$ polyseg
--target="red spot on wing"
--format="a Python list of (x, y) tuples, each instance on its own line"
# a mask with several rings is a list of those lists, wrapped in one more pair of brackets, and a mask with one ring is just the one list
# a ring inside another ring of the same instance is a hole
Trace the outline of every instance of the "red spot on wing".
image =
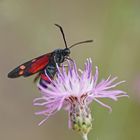
[(45, 80), (43, 81), (51, 82), (49, 77), (44, 74), (41, 74), (41, 79)]
[(32, 73), (35, 73), (41, 70), (48, 64), (49, 60), (51, 54), (48, 54), (44, 55), (40, 57), (35, 60), (34, 61), (31, 65), (30, 69), (28, 71)]
[(26, 68), (23, 64), (22, 66), (21, 64), (20, 69), (24, 70)]
[(37, 59), (33, 59), (32, 62), (35, 62), (36, 60)]
[(22, 70), (20, 72), (19, 70), (19, 75), (21, 75), (25, 72)]

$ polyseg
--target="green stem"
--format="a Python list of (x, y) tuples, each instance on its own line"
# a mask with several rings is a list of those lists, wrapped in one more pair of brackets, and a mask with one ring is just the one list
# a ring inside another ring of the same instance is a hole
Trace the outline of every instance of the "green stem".
[(83, 134), (83, 140), (88, 140), (87, 134)]

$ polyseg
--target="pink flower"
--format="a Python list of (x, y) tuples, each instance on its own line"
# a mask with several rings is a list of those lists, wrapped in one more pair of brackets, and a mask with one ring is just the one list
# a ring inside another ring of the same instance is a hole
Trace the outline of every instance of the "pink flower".
[(39, 84), (38, 85), (38, 86), (41, 91), (41, 97), (34, 100), (34, 105), (39, 106), (43, 106), (46, 108), (42, 111), (36, 112), (37, 115), (44, 115), (45, 119), (38, 125), (40, 125), (45, 121), (51, 116), (53, 115), (61, 109), (66, 109), (64, 110), (68, 111), (69, 117), (69, 127), (81, 132), (84, 134), (88, 133), (92, 127), (92, 119), (90, 110), (89, 105), (92, 101), (96, 101), (97, 102), (104, 107), (108, 108), (111, 112), (111, 107), (105, 104), (98, 99), (103, 98), (108, 98), (112, 99), (116, 101), (119, 97), (128, 96), (125, 92), (121, 90), (117, 90), (113, 89), (115, 87), (120, 84), (124, 82), (124, 81), (119, 82), (115, 83), (114, 82), (117, 78), (118, 77), (111, 78), (111, 76), (109, 76), (106, 80), (102, 80), (102, 81), (98, 83), (98, 67), (96, 67), (96, 71), (93, 77), (92, 72), (92, 63), (91, 59), (87, 59), (84, 70), (82, 71), (81, 69), (77, 70), (77, 66), (76, 66), (75, 62), (68, 61), (68, 71), (63, 65), (62, 68), (61, 68), (57, 66), (58, 71), (54, 80), (51, 80), (51, 84), (43, 82), (45, 83), (47, 88)]

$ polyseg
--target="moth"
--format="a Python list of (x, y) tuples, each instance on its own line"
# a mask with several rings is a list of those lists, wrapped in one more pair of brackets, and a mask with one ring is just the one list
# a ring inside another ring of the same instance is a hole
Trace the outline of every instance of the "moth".
[(36, 81), (40, 78), (41, 82), (43, 80), (49, 82), (50, 82), (50, 78), (53, 79), (57, 71), (57, 68), (56, 63), (59, 66), (61, 66), (62, 63), (67, 60), (67, 59), (72, 60), (70, 57), (71, 49), (73, 47), (80, 44), (93, 42), (93, 40), (88, 40), (79, 42), (72, 45), (68, 47), (65, 36), (63, 29), (60, 25), (56, 24), (55, 24), (60, 30), (64, 41), (65, 47), (64, 49), (57, 49), (49, 53), (47, 53), (45, 54), (30, 60), (18, 66), (8, 73), (8, 78), (16, 78), (21, 76), (26, 77), (30, 76), (34, 74), (38, 73), (34, 80), (35, 81)]

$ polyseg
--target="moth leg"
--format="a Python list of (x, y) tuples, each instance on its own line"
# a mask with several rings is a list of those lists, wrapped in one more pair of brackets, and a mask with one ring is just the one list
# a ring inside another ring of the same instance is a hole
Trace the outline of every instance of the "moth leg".
[(42, 71), (38, 73), (35, 77), (33, 81), (35, 84), (37, 82), (40, 77), (42, 73)]

